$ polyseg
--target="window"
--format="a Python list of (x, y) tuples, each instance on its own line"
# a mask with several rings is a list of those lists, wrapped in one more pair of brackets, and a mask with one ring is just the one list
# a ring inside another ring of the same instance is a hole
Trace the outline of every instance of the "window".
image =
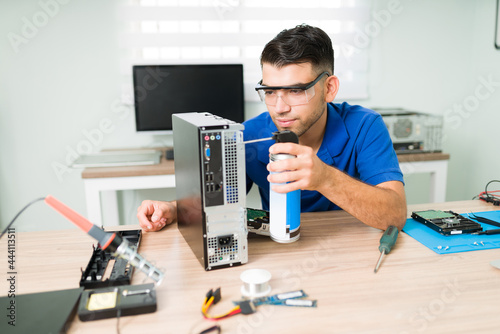
[(253, 88), (261, 78), (259, 58), (264, 45), (280, 31), (304, 23), (322, 28), (331, 36), (335, 52), (335, 74), (340, 77), (341, 87), (338, 95), (338, 99), (360, 99), (368, 97), (367, 85), (368, 52), (366, 43), (356, 43), (356, 35), (369, 20), (370, 9), (367, 0), (163, 0), (128, 0), (120, 7), (120, 16), (124, 25), (121, 44), (126, 50), (122, 64), (122, 73), (131, 78), (132, 65), (139, 64), (227, 63), (240, 63), (244, 64), (245, 97), (247, 101), (259, 101), (258, 97)]

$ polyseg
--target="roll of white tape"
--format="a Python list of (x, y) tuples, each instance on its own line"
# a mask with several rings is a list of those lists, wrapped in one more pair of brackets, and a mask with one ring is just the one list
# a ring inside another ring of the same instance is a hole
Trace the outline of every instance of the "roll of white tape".
[(244, 284), (241, 288), (241, 292), (243, 296), (253, 298), (257, 298), (262, 297), (268, 294), (271, 290), (270, 284), (268, 284), (271, 278), (271, 273), (266, 270), (262, 269), (250, 269), (243, 272), (240, 277)]

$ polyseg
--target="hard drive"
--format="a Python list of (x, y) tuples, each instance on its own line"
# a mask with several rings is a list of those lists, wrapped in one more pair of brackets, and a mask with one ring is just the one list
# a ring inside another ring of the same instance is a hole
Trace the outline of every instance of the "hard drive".
[(479, 232), (483, 230), (481, 225), (463, 216), (452, 211), (428, 210), (424, 211), (420, 211), (412, 212), (411, 217), (415, 220), (436, 231), (443, 235), (452, 235), (472, 233)]

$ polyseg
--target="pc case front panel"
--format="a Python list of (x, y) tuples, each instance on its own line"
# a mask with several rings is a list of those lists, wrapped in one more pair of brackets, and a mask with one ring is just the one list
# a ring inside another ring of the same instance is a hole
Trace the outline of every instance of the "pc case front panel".
[(247, 253), (246, 200), (245, 159), (243, 139), (243, 133), (238, 125), (231, 128), (222, 130), (215, 130), (207, 129), (201, 132), (201, 145), (203, 149), (202, 155), (204, 179), (204, 199), (203, 203), (206, 221), (206, 229), (207, 237), (205, 241), (207, 249), (206, 269), (214, 269), (222, 266), (226, 267), (248, 262)]

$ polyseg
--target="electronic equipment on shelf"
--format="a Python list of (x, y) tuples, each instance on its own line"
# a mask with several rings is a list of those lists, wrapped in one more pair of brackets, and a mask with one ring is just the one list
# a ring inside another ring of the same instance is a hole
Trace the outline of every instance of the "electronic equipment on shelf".
[(439, 115), (435, 115), (401, 109), (378, 109), (373, 109), (381, 114), (389, 132), (395, 150), (397, 154), (408, 153), (421, 153), (442, 152), (442, 139), (443, 117)]

